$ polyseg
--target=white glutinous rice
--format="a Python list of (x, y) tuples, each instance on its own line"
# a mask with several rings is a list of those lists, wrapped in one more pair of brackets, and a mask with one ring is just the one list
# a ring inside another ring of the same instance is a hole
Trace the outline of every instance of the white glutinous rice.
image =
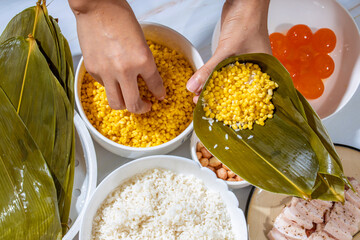
[(151, 240), (156, 239), (173, 240), (177, 239), (182, 240), (226, 240), (234, 239), (234, 235), (232, 231), (231, 221), (225, 205), (219, 193), (209, 189), (204, 185), (203, 181), (191, 175), (178, 174), (168, 170), (158, 169), (152, 169), (142, 174), (136, 175), (118, 187), (115, 191), (108, 195), (98, 210), (93, 220), (92, 233), (92, 239), (105, 240), (125, 239), (127, 240), (134, 239)]

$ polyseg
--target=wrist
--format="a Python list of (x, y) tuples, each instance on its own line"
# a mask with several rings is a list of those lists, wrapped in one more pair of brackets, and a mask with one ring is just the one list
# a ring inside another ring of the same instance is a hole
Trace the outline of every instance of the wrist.
[(225, 3), (231, 5), (235, 7), (238, 6), (246, 7), (255, 8), (268, 7), (270, 0), (226, 0)]
[(102, 9), (116, 6), (117, 8), (121, 7), (126, 9), (130, 7), (128, 5), (126, 0), (75, 0), (68, 0), (71, 9), (76, 17), (80, 15), (87, 14), (92, 12), (96, 12), (98, 10)]
[(76, 16), (80, 14), (85, 13), (92, 9), (95, 9), (97, 4), (96, 5), (97, 1), (95, 0), (68, 0), (70, 8), (71, 8), (75, 15)]
[(226, 25), (230, 28), (233, 28), (236, 32), (240, 33), (241, 32), (246, 33), (267, 30), (267, 21), (268, 9), (270, 0), (226, 0), (225, 5), (224, 3), (221, 19), (221, 26)]

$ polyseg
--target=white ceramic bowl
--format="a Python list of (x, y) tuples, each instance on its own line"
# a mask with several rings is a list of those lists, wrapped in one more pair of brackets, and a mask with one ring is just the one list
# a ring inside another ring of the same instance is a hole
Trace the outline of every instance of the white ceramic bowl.
[(155, 168), (160, 168), (169, 170), (186, 175), (193, 175), (201, 179), (208, 188), (220, 193), (220, 195), (225, 203), (230, 216), (235, 236), (237, 240), (247, 240), (247, 228), (245, 218), (242, 210), (238, 208), (238, 201), (234, 194), (230, 192), (224, 182), (216, 178), (214, 174), (211, 170), (199, 167), (196, 163), (189, 159), (175, 156), (164, 155), (162, 156), (154, 156), (146, 157), (132, 161), (118, 168), (105, 178), (97, 188), (91, 199), (87, 205), (86, 210), (80, 230), (80, 240), (89, 240), (91, 236), (92, 222), (98, 208), (108, 195), (116, 188), (128, 179), (137, 174), (145, 172), (147, 170)]
[(91, 196), (95, 190), (97, 182), (97, 165), (96, 156), (93, 143), (90, 135), (84, 123), (78, 114), (75, 112), (74, 120), (75, 130), (76, 135), (75, 138), (75, 162), (74, 185), (73, 189), (71, 206), (68, 224), (70, 228), (69, 230), (62, 239), (65, 240), (72, 240), (78, 232), (80, 228), (81, 221), (85, 211), (85, 204), (89, 201)]
[[(202, 168), (208, 169), (206, 167), (202, 167), (196, 155), (196, 147), (198, 142), (201, 142), (195, 133), (195, 131), (194, 130), (190, 141), (190, 150), (192, 159)], [(226, 183), (230, 189), (238, 189), (250, 186), (250, 184), (246, 181), (245, 180), (233, 182), (234, 181), (225, 181), (221, 179), (218, 180)], [(214, 175), (216, 176), (215, 172)], [(211, 169), (210, 171), (212, 172)]]
[[(334, 72), (329, 78), (324, 81), (325, 89), (323, 95), (317, 99), (308, 101), (322, 119), (325, 119), (333, 115), (346, 105), (354, 94), (360, 83), (360, 40), (359, 31), (354, 20), (348, 12), (342, 5), (335, 0), (272, 0), (270, 2), (268, 22), (269, 33), (278, 32), (285, 32), (294, 25), (299, 24), (305, 24), (309, 26), (313, 32), (320, 28), (330, 28), (335, 32), (337, 39), (336, 47), (330, 55), (333, 59), (335, 63), (335, 68)], [(220, 33), (220, 20), (216, 26), (213, 35), (211, 47), (213, 54), (217, 46)]]
[[(77, 108), (81, 116), (94, 139), (103, 147), (109, 151), (120, 156), (128, 158), (135, 158), (157, 154), (166, 154), (180, 146), (185, 141), (189, 138), (193, 129), (193, 122), (179, 135), (170, 141), (157, 146), (141, 148), (131, 147), (119, 144), (107, 138), (97, 131), (88, 120), (81, 104), (80, 97), (81, 86), (83, 77), (86, 71), (84, 65), (83, 59), (82, 57), (78, 65), (75, 77), (75, 99)], [(193, 45), (183, 36), (179, 33), (165, 26), (154, 23), (141, 23), (142, 28), (146, 39), (154, 41), (160, 44), (165, 45), (172, 49), (176, 50), (184, 55), (191, 65), (194, 71), (198, 69), (203, 65), (203, 61), (200, 55)]]

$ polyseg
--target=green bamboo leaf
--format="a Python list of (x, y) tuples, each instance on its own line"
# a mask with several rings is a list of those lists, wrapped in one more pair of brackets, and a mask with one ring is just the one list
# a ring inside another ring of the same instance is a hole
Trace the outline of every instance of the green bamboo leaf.
[(42, 155), (26, 127), (21, 120), (3, 90), (0, 87), (0, 131), (1, 135), (0, 152), (0, 187), (1, 191), (0, 198), (0, 239), (61, 239), (61, 229), (60, 220), (56, 204), (56, 190), (50, 172)]
[(47, 18), (50, 26), (54, 31), (54, 37), (57, 43), (59, 63), (59, 67), (58, 69), (60, 77), (63, 83), (64, 84), (62, 84), (65, 90), (65, 92), (68, 92), (68, 86), (66, 83), (67, 76), (66, 67), (66, 58), (65, 47), (64, 38), (62, 34), (59, 26), (56, 20), (47, 14), (47, 10), (45, 4), (44, 6), (45, 15)]
[[(69, 176), (69, 165), (74, 169), (74, 157), (72, 153), (73, 144), (74, 128), (73, 119), (74, 115), (73, 109), (64, 90), (56, 79), (54, 79), (55, 87), (55, 99), (57, 99), (55, 107), (56, 111), (56, 128), (54, 150), (52, 157), (52, 169), (56, 176), (56, 183), (59, 210), (62, 222), (62, 223), (66, 223), (69, 215), (71, 203), (72, 184), (73, 174)], [(71, 192), (68, 192), (70, 186)]]
[[(69, 163), (66, 174), (66, 179), (65, 184), (66, 188), (59, 202), (59, 209), (62, 223), (67, 223), (69, 217), (71, 205), (72, 195), (74, 182), (75, 166), (75, 128), (73, 127), (72, 141), (70, 155), (69, 159)], [(68, 225), (62, 224), (62, 231), (64, 236), (67, 231), (68, 229)]]
[(0, 85), (7, 95), (17, 112), (21, 117), (49, 165), (52, 165), (52, 157), (54, 146), (55, 136), (56, 116), (54, 94), (54, 86), (53, 75), (49, 68), (45, 59), (38, 48), (36, 43), (33, 38), (24, 39), (23, 37), (8, 40), (0, 45)]
[(246, 54), (226, 59), (218, 64), (214, 70), (218, 70), (227, 65), (236, 62), (250, 62), (258, 64), (262, 70), (268, 74), (279, 86), (274, 93), (272, 101), (275, 107), (274, 118), (266, 120), (265, 126), (255, 125), (253, 130), (244, 130), (236, 131), (220, 122), (211, 122), (205, 116), (202, 105), (203, 99), (202, 92), (194, 112), (194, 128), (198, 137), (210, 152), (237, 174), (252, 184), (268, 191), (296, 196), (307, 199), (316, 198), (328, 200), (342, 201), (345, 178), (342, 171), (341, 163), (325, 130), (317, 116), (304, 98), (299, 95), (293, 85), (290, 75), (277, 59), (267, 54)]
[[(0, 85), (4, 90), (27, 127), (42, 153), (52, 173), (57, 190), (58, 202), (61, 218), (66, 223), (70, 211), (73, 175), (69, 175), (69, 166), (73, 166), (74, 156), (71, 152), (74, 144), (73, 135), (73, 107), (70, 103), (64, 90), (49, 68), (45, 59), (38, 48), (35, 40), (31, 38), (25, 39), (21, 37), (4, 42), (0, 47), (0, 71), (4, 77), (0, 79)], [(18, 65), (8, 63), (15, 60)], [(69, 194), (69, 187), (71, 190)]]
[(71, 53), (69, 45), (65, 37), (63, 37), (66, 62), (66, 73), (67, 77), (66, 81), (67, 91), (67, 95), (70, 101), (70, 103), (73, 107), (74, 110), (74, 75), (73, 62)]
[(36, 6), (28, 8), (15, 16), (8, 24), (0, 37), (0, 43), (1, 43), (11, 38), (20, 36), (27, 37), (30, 35), (35, 38), (41, 51), (46, 58), (54, 74), (60, 82), (62, 86), (66, 89), (66, 77), (67, 79), (63, 36), (62, 38), (60, 29), (56, 21), (49, 15), (44, 1), (38, 1)]
[[(61, 59), (62, 69), (61, 73), (66, 75), (64, 89), (67, 92), (61, 96), (68, 104), (66, 105), (67, 114), (72, 116), (68, 119), (68, 123), (71, 123), (71, 132), (67, 132), (66, 136), (70, 137), (66, 141), (70, 144), (67, 152), (70, 154), (67, 162), (68, 166), (66, 169), (65, 181), (64, 184), (65, 188), (62, 193), (59, 200), (59, 209), (62, 223), (67, 223), (70, 212), (72, 196), (74, 180), (75, 160), (75, 132), (73, 120), (74, 114), (74, 83), (73, 64), (72, 57), (68, 43), (64, 36), (62, 35), (59, 27), (56, 20), (50, 16), (50, 19), (54, 27), (59, 45), (60, 50), (59, 55)], [(63, 224), (63, 234), (65, 235), (66, 231), (68, 230), (66, 225)], [(66, 96), (69, 98), (65, 100)]]
[[(39, 0), (35, 6), (24, 10), (11, 20), (0, 37), (0, 42), (7, 51), (0, 53), (0, 72), (9, 78), (0, 78), (0, 83), (11, 100), (12, 104), (17, 106), (20, 115), (32, 134), (50, 168), (57, 191), (58, 207), (63, 228), (63, 234), (65, 234), (71, 205), (71, 198), (74, 179), (75, 156), (74, 151), (75, 145), (73, 117), (74, 111), (74, 79), (72, 57), (68, 44), (61, 32), (56, 20), (49, 15), (44, 1)], [(36, 41), (36, 47), (29, 49), (19, 40), (20, 35)], [(11, 63), (17, 56), (21, 63), (17, 65)], [(40, 94), (33, 94), (33, 98), (29, 99), (29, 92), (40, 92)], [(38, 111), (40, 121), (36, 121), (35, 111)], [(15, 49), (12, 56), (10, 56), (12, 46)], [(42, 127), (45, 131), (41, 133), (38, 129)], [(39, 74), (39, 82), (34, 80)], [(20, 41), (16, 42), (13, 37)], [(41, 106), (45, 107), (43, 112)], [(52, 96), (52, 100), (48, 98)], [(37, 61), (42, 58), (42, 61)]]
[[(323, 161), (319, 161), (319, 170), (318, 183), (315, 187), (316, 190), (313, 194), (313, 198), (317, 198), (322, 195), (327, 196), (334, 195), (340, 201), (344, 201), (344, 197), (342, 193), (344, 192), (344, 183), (351, 187), (351, 184), (346, 177), (342, 174), (343, 170), (340, 159), (330, 138), (326, 130), (323, 126), (319, 117), (304, 97), (297, 91), (298, 96), (304, 107), (308, 122), (309, 125), (316, 134), (317, 135), (313, 137), (318, 139), (322, 144), (315, 144), (314, 147), (320, 159), (323, 159)], [(336, 179), (330, 175), (337, 175), (337, 173), (340, 173)]]
[[(61, 79), (63, 79), (61, 82), (65, 92), (61, 92), (61, 99), (64, 100), (67, 119), (58, 119), (60, 121), (60, 125), (64, 125), (63, 120), (67, 123), (67, 132), (62, 136), (67, 136), (65, 141), (67, 144), (66, 153), (68, 153), (67, 159), (59, 157), (61, 158), (59, 166), (59, 170), (62, 174), (61, 177), (66, 177), (61, 179), (62, 187), (61, 192), (58, 196), (58, 203), (61, 220), (63, 224), (63, 234), (65, 234), (67, 230), (67, 224), (70, 211), (74, 179), (75, 159), (75, 133), (73, 121), (74, 111), (74, 78), (72, 57), (68, 43), (62, 34), (59, 26), (56, 20), (48, 14), (44, 1), (42, 7), (47, 21), (57, 45), (59, 66), (58, 71)], [(63, 140), (59, 140), (60, 144), (64, 144)], [(61, 112), (59, 116), (64, 116)], [(61, 151), (59, 151), (60, 155)]]
[[(58, 44), (56, 40), (56, 33), (48, 16), (44, 12), (44, 7), (47, 7), (39, 2), (38, 2), (36, 6), (28, 8), (16, 15), (8, 24), (0, 37), (0, 43), (7, 41), (8, 39), (21, 36), (25, 38), (30, 35), (34, 37), (37, 41), (38, 45), (43, 53), (44, 53), (55, 75), (59, 78), (59, 70), (61, 67), (59, 52), (59, 48)], [(63, 77), (58, 80), (62, 81)], [(64, 85), (64, 82), (61, 83)]]
[[(56, 79), (54, 81), (56, 88), (55, 94), (56, 104), (56, 129), (54, 150), (52, 158), (52, 162), (53, 170), (56, 174), (56, 179), (57, 191), (59, 211), (62, 223), (66, 223), (67, 223), (70, 211), (74, 177), (75, 161), (74, 148), (75, 150), (74, 127), (73, 121), (74, 115), (74, 110), (64, 90)], [(63, 224), (63, 233), (65, 234), (67, 229), (67, 225)]]

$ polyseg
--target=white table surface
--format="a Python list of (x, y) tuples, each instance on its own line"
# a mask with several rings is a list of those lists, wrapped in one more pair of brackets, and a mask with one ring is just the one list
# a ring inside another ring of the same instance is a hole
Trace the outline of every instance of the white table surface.
[[(139, 0), (128, 0), (139, 20), (145, 20), (160, 23), (168, 26), (176, 30), (189, 39), (198, 50), (205, 61), (209, 59), (211, 55), (210, 46), (212, 33), (216, 23), (220, 17), (223, 1), (215, 0), (159, 0), (155, 1)], [(360, 148), (360, 89), (357, 89), (355, 95), (345, 107), (336, 115), (324, 121), (324, 123), (328, 130), (334, 142), (349, 145)], [(77, 38), (75, 20), (66, 0), (48, 0), (48, 8), (51, 15), (58, 18), (61, 29), (63, 33), (68, 40), (74, 57), (74, 63), (76, 68), (81, 52)], [(111, 172), (118, 167), (129, 161), (129, 160), (110, 153), (95, 142), (94, 141), (98, 164), (98, 184)], [(0, 33), (5, 27), (7, 22), (17, 13), (26, 7), (33, 5), (37, 1), (21, 0), (0, 0)], [(360, 0), (339, 0), (355, 19), (358, 26), (360, 26)], [(233, 191), (239, 200), (239, 207), (244, 211), (251, 187), (246, 188)], [(186, 141), (181, 147), (169, 154), (191, 158), (189, 148), (190, 141)]]
[[(132, 0), (134, 1), (129, 1), (139, 20), (143, 20), (157, 22), (171, 27), (178, 31), (188, 38), (199, 51), (205, 62), (211, 55), (210, 49), (212, 33), (216, 23), (220, 17), (223, 1), (213, 0), (197, 0), (171, 1), (167, 0), (151, 1)], [(360, 109), (360, 87), (348, 104), (334, 116), (325, 120), (324, 123), (334, 142), (352, 146), (360, 148), (360, 112), (356, 109)], [(116, 168), (131, 160), (129, 160), (110, 153), (95, 142), (94, 144), (96, 149), (98, 164), (98, 183), (111, 172)], [(342, 0), (341, 2), (347, 9), (351, 9), (350, 13), (354, 16), (359, 27), (360, 25), (360, 17), (357, 17), (360, 12), (360, 0)], [(233, 191), (238, 198), (239, 202), (239, 207), (245, 210), (246, 203), (248, 198), (251, 187), (246, 188)], [(168, 154), (191, 158), (189, 147), (191, 142), (188, 139), (181, 147)], [(79, 56), (73, 58), (78, 61)]]

